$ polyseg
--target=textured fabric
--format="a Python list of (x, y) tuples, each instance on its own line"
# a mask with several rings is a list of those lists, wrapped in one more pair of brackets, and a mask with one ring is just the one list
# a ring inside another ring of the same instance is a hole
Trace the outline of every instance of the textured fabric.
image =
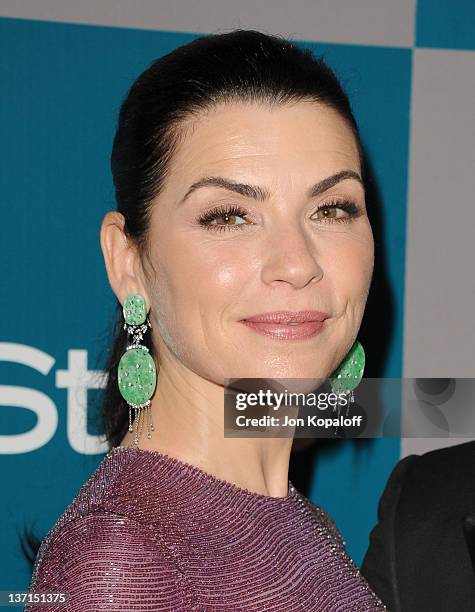
[(61, 592), (69, 594), (67, 605), (25, 606), (25, 612), (45, 612), (134, 611), (247, 611), (304, 612), (377, 611), (386, 609), (374, 594), (346, 553), (341, 535), (328, 515), (299, 492), (290, 481), (287, 497), (272, 497), (249, 491), (166, 454), (132, 447), (114, 447), (105, 457), (43, 540), (33, 571), (29, 592)]

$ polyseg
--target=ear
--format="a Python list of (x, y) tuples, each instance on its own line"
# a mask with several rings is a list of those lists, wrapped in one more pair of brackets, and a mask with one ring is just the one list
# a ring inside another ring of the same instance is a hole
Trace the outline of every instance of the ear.
[(126, 296), (130, 293), (140, 293), (144, 298), (148, 309), (151, 303), (143, 281), (142, 267), (136, 246), (127, 237), (124, 231), (125, 217), (117, 211), (110, 211), (104, 216), (100, 231), (100, 242), (110, 285), (121, 304), (124, 304)]

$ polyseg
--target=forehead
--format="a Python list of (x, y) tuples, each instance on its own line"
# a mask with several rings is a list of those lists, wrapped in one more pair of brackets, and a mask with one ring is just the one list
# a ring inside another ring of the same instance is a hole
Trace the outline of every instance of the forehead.
[(197, 117), (185, 127), (180, 145), (171, 162), (168, 186), (178, 196), (184, 194), (190, 183), (204, 175), (221, 171), (238, 178), (248, 171), (260, 171), (264, 177), (267, 170), (272, 178), (278, 172), (305, 177), (307, 169), (312, 178), (324, 177), (334, 169), (349, 168), (359, 171), (360, 162), (355, 138), (349, 126), (337, 111), (321, 104), (306, 101), (272, 107), (265, 105), (238, 103), (221, 105)]

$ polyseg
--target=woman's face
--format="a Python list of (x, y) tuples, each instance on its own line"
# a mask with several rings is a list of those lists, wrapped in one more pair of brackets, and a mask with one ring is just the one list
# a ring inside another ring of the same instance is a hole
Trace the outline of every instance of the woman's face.
[[(150, 232), (150, 256), (157, 275), (152, 286), (148, 286), (153, 332), (160, 356), (167, 349), (185, 366), (206, 379), (223, 384), (223, 378), (326, 378), (337, 367), (355, 340), (361, 323), (373, 270), (374, 247), (371, 227), (366, 213), (364, 189), (356, 177), (328, 183), (325, 190), (311, 196), (311, 187), (343, 171), (360, 176), (360, 162), (353, 133), (336, 111), (315, 103), (301, 102), (276, 108), (246, 104), (223, 105), (197, 120), (174, 156), (164, 190), (154, 201)], [(304, 338), (287, 340), (257, 333), (241, 320), (268, 311), (318, 310), (329, 314), (318, 334)], [(236, 191), (213, 185), (196, 188), (182, 201), (194, 183), (208, 177), (219, 177), (251, 188)], [(325, 205), (352, 203), (356, 213), (340, 208), (318, 210)]]

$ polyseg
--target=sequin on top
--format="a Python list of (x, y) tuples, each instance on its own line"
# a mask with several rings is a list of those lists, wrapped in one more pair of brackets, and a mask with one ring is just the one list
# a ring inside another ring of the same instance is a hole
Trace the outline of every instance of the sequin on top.
[(118, 612), (259, 611), (289, 612), (384, 611), (385, 607), (372, 591), (345, 551), (345, 544), (336, 526), (326, 513), (297, 490), (290, 480), (287, 497), (273, 497), (249, 491), (169, 455), (139, 448), (118, 446), (110, 450), (42, 541), (33, 570), (29, 593), (42, 592), (68, 593), (67, 604), (43, 605), (27, 604), (24, 612), (94, 612), (102, 610)]

